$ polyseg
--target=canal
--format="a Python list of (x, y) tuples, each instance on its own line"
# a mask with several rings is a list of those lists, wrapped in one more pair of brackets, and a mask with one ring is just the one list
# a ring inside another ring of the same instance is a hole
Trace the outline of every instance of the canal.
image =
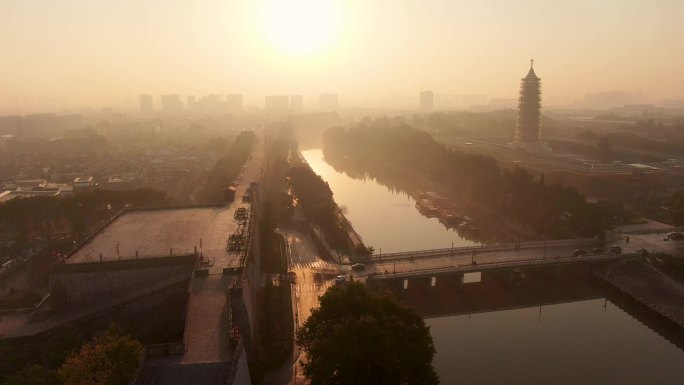
[(420, 214), (415, 206), (415, 200), (404, 192), (393, 190), (370, 179), (355, 179), (342, 172), (337, 171), (325, 161), (322, 149), (302, 150), (303, 155), (315, 173), (321, 176), (331, 187), (336, 203), (346, 209), (345, 215), (367, 246), (373, 246), (377, 252), (389, 252), (441, 248), (454, 247), (472, 245), (476, 242), (464, 238), (455, 230), (444, 227), (437, 218), (428, 218)]
[[(624, 311), (635, 306), (625, 305), (605, 288), (593, 281), (587, 272), (555, 274), (533, 274), (520, 286), (511, 286), (505, 275), (489, 277), (476, 284), (448, 283), (433, 289), (427, 284), (409, 285), (409, 290), (403, 290), (400, 283), (394, 288), (399, 296), (423, 315), (433, 337), (436, 353), (433, 363), (443, 384), (680, 384), (684, 383), (684, 352), (681, 348), (681, 331), (675, 330), (677, 345), (663, 335), (659, 319), (654, 320), (638, 311)], [(405, 193), (393, 190), (370, 179), (356, 179), (336, 170), (325, 161), (321, 150), (306, 150), (303, 155), (314, 171), (329, 183), (337, 203), (347, 208), (346, 215), (366, 243), (386, 252), (446, 247), (473, 245), (454, 231), (447, 229), (436, 219), (423, 217), (415, 207), (415, 201)], [(659, 333), (651, 327), (655, 321)]]
[(433, 362), (443, 384), (597, 384), (680, 384), (684, 382), (684, 352), (606, 299), (594, 299), (575, 302), (465, 315), (426, 318), (426, 324), (430, 326), (437, 353)]

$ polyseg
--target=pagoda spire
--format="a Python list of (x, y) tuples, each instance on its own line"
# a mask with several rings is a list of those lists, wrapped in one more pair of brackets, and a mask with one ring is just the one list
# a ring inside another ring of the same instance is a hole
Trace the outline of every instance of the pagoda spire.
[(516, 141), (521, 142), (534, 142), (540, 140), (541, 122), (541, 90), (540, 79), (536, 75), (533, 68), (534, 59), (530, 59), (530, 63), (531, 67), (526, 77), (521, 80), (518, 116), (516, 128)]

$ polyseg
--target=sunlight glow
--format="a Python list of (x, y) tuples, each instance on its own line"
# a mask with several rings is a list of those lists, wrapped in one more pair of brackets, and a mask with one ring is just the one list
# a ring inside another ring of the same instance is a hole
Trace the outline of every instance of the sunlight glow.
[(268, 40), (274, 45), (285, 52), (293, 54), (308, 54), (322, 49), (330, 44), (337, 35), (340, 22), (340, 9), (338, 0), (263, 0), (260, 11), (260, 19), (261, 29)]

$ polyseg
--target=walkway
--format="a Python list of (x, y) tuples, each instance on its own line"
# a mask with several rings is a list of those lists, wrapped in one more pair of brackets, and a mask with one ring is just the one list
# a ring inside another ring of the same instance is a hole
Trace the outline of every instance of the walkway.
[[(181, 360), (182, 364), (225, 362), (231, 360), (228, 351), (228, 338), (226, 309), (227, 303), (226, 291), (237, 278), (223, 275), (223, 269), (227, 267), (238, 267), (239, 259), (235, 258), (236, 253), (228, 253), (224, 251), (221, 255), (214, 256), (213, 264), (209, 269), (209, 276), (194, 278), (190, 290), (184, 340), (186, 345), (186, 352)], [(264, 141), (262, 140), (255, 144), (251, 157), (240, 176), (241, 181), (236, 192), (235, 201), (224, 209), (232, 213), (239, 207), (249, 207), (249, 203), (242, 203), (242, 197), (246, 192), (250, 183), (256, 180), (260, 174), (265, 156)], [(223, 239), (224, 246), (229, 235), (238, 227), (234, 223), (230, 228), (215, 228), (217, 237)]]
[[(180, 384), (200, 384), (204, 385), (225, 384), (231, 359), (229, 345), (229, 335), (227, 315), (228, 304), (226, 291), (239, 277), (232, 275), (223, 275), (223, 269), (227, 267), (237, 267), (240, 259), (235, 257), (237, 253), (224, 252), (212, 256), (211, 264), (208, 268), (208, 275), (193, 278), (190, 288), (184, 337), (186, 352), (180, 357), (169, 357), (147, 360), (137, 384), (153, 385)], [(257, 181), (261, 174), (265, 159), (265, 145), (263, 137), (256, 145), (239, 178), (240, 182), (236, 190), (235, 201), (223, 208), (232, 214), (239, 207), (249, 207), (249, 203), (241, 201), (251, 182)], [(230, 234), (238, 227), (233, 221), (230, 226), (221, 225), (212, 229), (217, 239), (221, 239), (224, 246)]]

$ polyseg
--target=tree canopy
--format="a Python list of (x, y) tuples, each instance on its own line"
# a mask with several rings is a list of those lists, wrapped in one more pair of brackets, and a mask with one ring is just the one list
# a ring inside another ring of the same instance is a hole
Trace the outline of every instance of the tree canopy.
[(431, 335), (421, 316), (416, 311), (401, 303), (389, 294), (372, 292), (363, 284), (352, 282), (330, 288), (320, 299), (320, 307), (314, 311), (298, 332), (298, 343), (307, 354), (307, 363), (302, 363), (305, 372), (312, 384), (436, 384), (440, 381), (431, 363), (435, 352)]
[(470, 204), (495, 209), (550, 238), (565, 238), (573, 236), (603, 236), (604, 230), (610, 226), (612, 216), (619, 215), (620, 208), (590, 203), (576, 189), (558, 184), (546, 185), (542, 177), (536, 177), (524, 168), (500, 169), (495, 159), (488, 156), (472, 154), (452, 149), (438, 142), (426, 132), (411, 127), (402, 122), (379, 118), (374, 120), (368, 119), (348, 128), (340, 127), (331, 128), (324, 133), (324, 151), (326, 160), (334, 164), (352, 164), (362, 176), (395, 181), (409, 181), (403, 185), (416, 186), (423, 178), (438, 183), (454, 196)]
[(143, 356), (143, 347), (138, 341), (128, 336), (121, 336), (109, 331), (102, 336), (96, 338), (91, 342), (83, 345), (78, 353), (70, 356), (57, 372), (64, 385), (129, 385), (134, 378), (142, 362)]
[(684, 190), (673, 193), (669, 203), (669, 213), (671, 218), (675, 225), (679, 226), (684, 224)]
[(16, 374), (8, 377), (3, 383), (5, 385), (59, 385), (61, 384), (58, 378), (53, 371), (50, 370), (38, 365), (32, 365), (26, 367)]

